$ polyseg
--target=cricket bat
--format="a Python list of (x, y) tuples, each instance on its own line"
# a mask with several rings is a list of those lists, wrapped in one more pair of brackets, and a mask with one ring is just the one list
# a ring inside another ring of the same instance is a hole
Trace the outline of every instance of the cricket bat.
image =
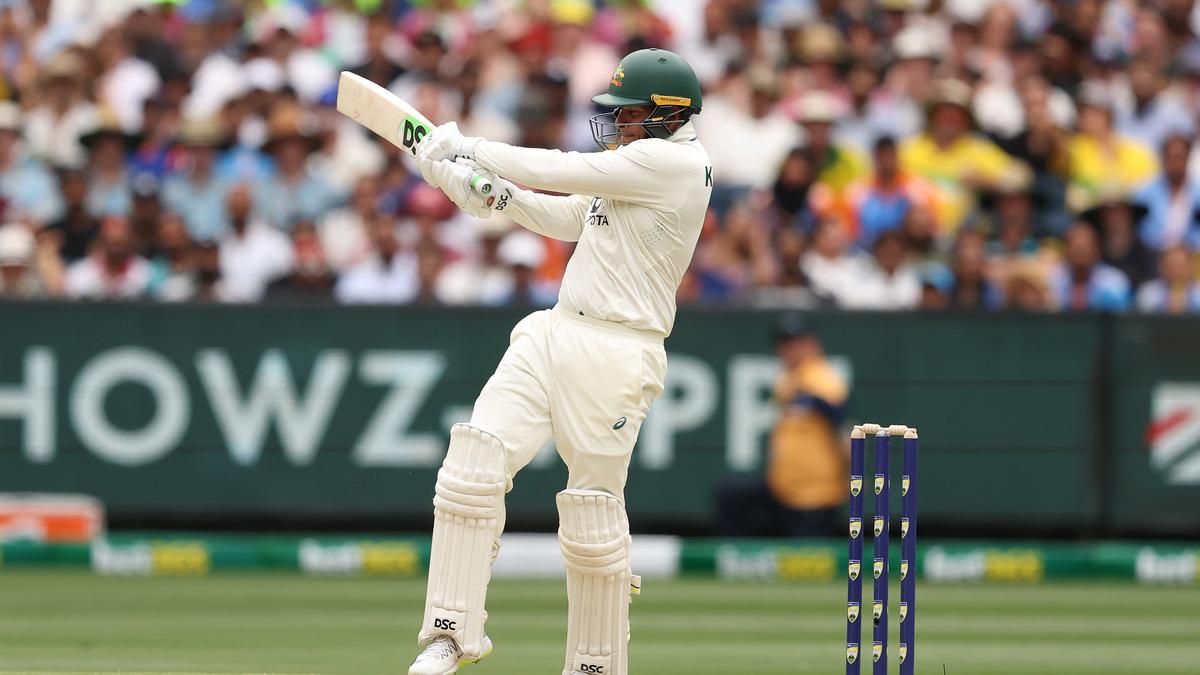
[[(414, 107), (395, 94), (369, 80), (344, 70), (340, 74), (337, 95), (337, 110), (415, 157), (419, 143), (435, 126)], [(492, 185), (489, 180), (477, 175), (472, 180), (471, 186), (479, 195), (486, 196), (492, 192)]]

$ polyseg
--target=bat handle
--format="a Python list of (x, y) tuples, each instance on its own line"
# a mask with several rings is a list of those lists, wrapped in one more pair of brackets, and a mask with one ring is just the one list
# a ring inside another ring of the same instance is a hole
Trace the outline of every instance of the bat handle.
[(484, 177), (477, 174), (472, 177), (470, 183), (471, 188), (478, 194), (485, 197), (490, 195), (493, 189), (493, 185), (491, 181)]

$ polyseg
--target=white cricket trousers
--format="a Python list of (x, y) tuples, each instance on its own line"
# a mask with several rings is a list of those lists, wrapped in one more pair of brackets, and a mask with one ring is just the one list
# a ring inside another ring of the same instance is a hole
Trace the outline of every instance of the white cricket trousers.
[(507, 351), (475, 402), (470, 424), (499, 438), (506, 448), (509, 487), (514, 477), (552, 437), (569, 473), (567, 488), (604, 490), (622, 500), (629, 463), (640, 428), (653, 400), (663, 391), (667, 361), (661, 337), (618, 324), (582, 316), (558, 307), (529, 314), (514, 327)]

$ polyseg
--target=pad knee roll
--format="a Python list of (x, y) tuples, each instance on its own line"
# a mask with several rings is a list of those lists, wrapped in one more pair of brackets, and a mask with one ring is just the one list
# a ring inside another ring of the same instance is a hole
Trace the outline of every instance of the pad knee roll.
[(506, 454), (500, 439), (474, 427), (459, 423), (452, 428), (449, 449), (438, 474), (434, 502), (434, 524), (430, 562), (426, 609), (419, 641), (425, 642), (439, 635), (449, 635), (455, 638), (468, 659), (482, 656), (485, 616), (484, 607), (491, 566), (498, 549), (499, 538), (504, 526), (504, 496), (508, 480)]
[(571, 489), (556, 495), (560, 519), (559, 538), (567, 569), (568, 597), (568, 633), (564, 675), (579, 673), (602, 675), (627, 675), (628, 610), (633, 577), (630, 567), (631, 536), (624, 506), (615, 496), (603, 491)]

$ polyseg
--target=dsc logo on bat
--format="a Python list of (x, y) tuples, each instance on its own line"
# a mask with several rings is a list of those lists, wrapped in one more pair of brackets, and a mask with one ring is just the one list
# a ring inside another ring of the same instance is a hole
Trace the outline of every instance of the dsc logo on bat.
[(415, 155), (415, 146), (427, 135), (429, 128), (410, 117), (404, 120), (400, 135), (403, 146)]

